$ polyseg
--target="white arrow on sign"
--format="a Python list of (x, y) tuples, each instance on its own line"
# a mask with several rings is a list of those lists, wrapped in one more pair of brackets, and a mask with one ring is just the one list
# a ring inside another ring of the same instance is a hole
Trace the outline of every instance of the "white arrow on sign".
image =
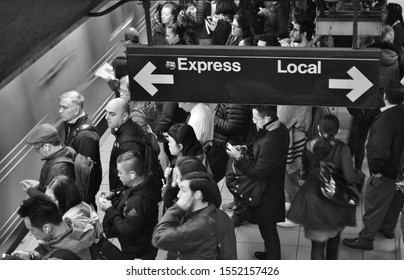
[(355, 101), (370, 88), (374, 85), (354, 66), (347, 72), (352, 79), (329, 79), (329, 89), (353, 89), (346, 96), (353, 102)]
[(150, 62), (148, 62), (139, 72), (133, 79), (141, 86), (152, 96), (154, 96), (154, 94), (159, 90), (152, 84), (174, 84), (174, 80), (173, 75), (167, 74), (152, 74), (153, 72), (156, 68), (156, 66)]

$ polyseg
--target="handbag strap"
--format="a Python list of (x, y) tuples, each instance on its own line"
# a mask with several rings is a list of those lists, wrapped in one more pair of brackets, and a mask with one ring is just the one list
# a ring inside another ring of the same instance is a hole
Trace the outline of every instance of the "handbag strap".
[(236, 174), (235, 163), (235, 159), (233, 159), (232, 162), (232, 169), (234, 174)]
[(336, 157), (336, 156), (339, 157), (340, 155), (340, 151), (342, 146), (342, 142), (338, 141), (335, 141), (335, 145), (333, 146), (330, 158), (328, 161), (329, 162), (335, 165), (339, 166), (340, 165), (334, 164), (337, 162)]

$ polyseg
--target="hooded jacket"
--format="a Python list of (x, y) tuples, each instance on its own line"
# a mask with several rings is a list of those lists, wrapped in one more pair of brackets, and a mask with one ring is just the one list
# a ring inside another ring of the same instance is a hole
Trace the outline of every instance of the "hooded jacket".
[(393, 79), (398, 78), (399, 72), (399, 63), (398, 65), (400, 51), (394, 44), (387, 42), (377, 42), (369, 46), (371, 48), (380, 48), (382, 52), (380, 60), (379, 73), (379, 88), (383, 88)]
[(132, 101), (129, 103), (130, 107), (130, 117), (132, 121), (137, 123), (138, 124), (143, 128), (144, 132), (148, 132), (148, 125), (154, 130), (156, 125), (157, 115), (158, 115), (157, 108), (154, 102), (147, 102), (144, 107), (140, 108), (136, 107), (136, 102)]
[(112, 199), (112, 206), (107, 209), (103, 221), (103, 229), (108, 237), (118, 237), (125, 259), (141, 258), (158, 250), (152, 246), (151, 241), (153, 231), (158, 219), (158, 203), (160, 200), (160, 191), (158, 182), (154, 181), (153, 177), (150, 173), (146, 173), (146, 176), (143, 182), (133, 187), (124, 187), (122, 192), (117, 191), (115, 198)]
[(68, 147), (63, 147), (63, 148), (50, 156), (44, 159), (45, 162), (41, 170), (39, 181), (39, 184), (37, 188), (32, 188), (28, 189), (27, 193), (31, 196), (35, 194), (38, 190), (44, 193), (46, 187), (56, 176), (61, 175), (65, 175), (75, 181), (74, 165), (69, 163), (65, 162), (54, 163), (55, 160), (60, 157), (65, 157), (70, 158), (73, 162), (76, 155), (76, 153), (72, 148)]
[(116, 131), (112, 130), (112, 134), (115, 135), (116, 139), (112, 148), (111, 153), (109, 165), (109, 175), (110, 189), (112, 190), (116, 189), (120, 185), (120, 181), (118, 177), (117, 164), (116, 159), (117, 161), (118, 156), (125, 152), (130, 150), (141, 153), (144, 158), (145, 152), (144, 147), (140, 147), (137, 143), (130, 140), (136, 137), (141, 137), (145, 134), (141, 126), (129, 119), (121, 125)]
[(35, 249), (41, 256), (43, 260), (52, 259), (56, 259), (55, 257), (51, 257), (54, 251), (60, 249), (69, 251), (75, 254), (83, 260), (91, 260), (89, 248), (95, 241), (95, 233), (94, 229), (92, 225), (88, 224), (83, 227), (81, 223), (77, 224), (72, 220), (67, 218), (65, 221), (69, 228), (64, 234), (60, 235), (48, 242), (42, 243)]

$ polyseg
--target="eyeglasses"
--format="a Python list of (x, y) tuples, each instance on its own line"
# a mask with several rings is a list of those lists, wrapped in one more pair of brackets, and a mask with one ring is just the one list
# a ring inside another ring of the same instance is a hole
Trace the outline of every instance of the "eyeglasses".
[(130, 91), (126, 89), (123, 89), (119, 88), (118, 91), (120, 93), (129, 93)]
[(42, 149), (40, 148), (46, 144), (44, 143), (42, 144), (38, 147), (33, 146), (35, 147), (34, 148), (35, 152), (39, 153), (39, 150)]

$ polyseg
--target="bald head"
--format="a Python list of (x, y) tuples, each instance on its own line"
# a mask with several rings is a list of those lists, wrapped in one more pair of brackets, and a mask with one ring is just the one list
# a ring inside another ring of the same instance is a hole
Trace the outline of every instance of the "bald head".
[(129, 105), (124, 98), (115, 98), (108, 103), (105, 110), (106, 110), (106, 115), (105, 117), (107, 121), (110, 128), (113, 128), (118, 129), (124, 122), (128, 120), (129, 116), (129, 109), (130, 111)]

